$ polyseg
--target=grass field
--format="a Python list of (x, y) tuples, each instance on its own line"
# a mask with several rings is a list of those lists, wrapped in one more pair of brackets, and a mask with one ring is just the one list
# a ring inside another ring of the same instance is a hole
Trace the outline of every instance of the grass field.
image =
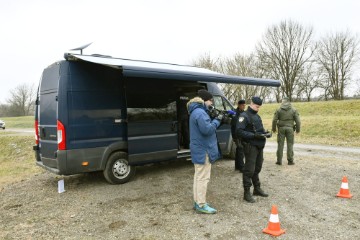
[(43, 170), (35, 165), (35, 160), (34, 151), (31, 149), (34, 144), (34, 136), (12, 136), (0, 135), (0, 190), (2, 185), (19, 180), (23, 179)]
[[(342, 146), (353, 146), (360, 147), (360, 100), (344, 100), (344, 101), (310, 102), (292, 103), (294, 107), (298, 110), (301, 120), (301, 133), (296, 136), (296, 142), (333, 145)], [(263, 120), (265, 128), (271, 130), (272, 118), (275, 111), (281, 104), (274, 103), (272, 104), (264, 104), (260, 111), (260, 114)], [(271, 139), (276, 141), (276, 137)]]
[(0, 119), (6, 122), (6, 128), (33, 128), (34, 126), (34, 116), (26, 116), (22, 117), (5, 117)]

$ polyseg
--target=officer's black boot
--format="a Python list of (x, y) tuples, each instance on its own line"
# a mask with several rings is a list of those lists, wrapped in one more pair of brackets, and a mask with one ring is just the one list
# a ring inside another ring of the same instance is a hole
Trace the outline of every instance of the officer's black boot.
[(268, 197), (269, 195), (263, 191), (260, 187), (261, 186), (255, 186), (254, 188), (253, 195), (258, 196), (264, 197)]
[(254, 203), (255, 201), (255, 200), (251, 194), (250, 189), (251, 188), (245, 188), (244, 191), (244, 200), (248, 201), (246, 202)]

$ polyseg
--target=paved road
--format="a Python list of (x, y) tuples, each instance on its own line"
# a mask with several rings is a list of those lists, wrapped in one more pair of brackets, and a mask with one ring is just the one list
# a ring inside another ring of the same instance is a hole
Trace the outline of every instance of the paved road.
[[(25, 135), (33, 136), (34, 134), (34, 129), (28, 129), (12, 128), (5, 128), (7, 129), (3, 130), (5, 135), (7, 136), (22, 135), (24, 136)], [(0, 131), (1, 134), (3, 132), (1, 131)]]
[[(294, 148), (294, 154), (300, 156), (315, 156), (327, 158), (332, 158), (348, 160), (360, 160), (360, 147), (347, 147), (333, 146), (317, 144), (305, 144), (295, 143)], [(21, 129), (16, 128), (12, 129), (5, 129), (6, 135), (34, 135), (34, 129)], [(276, 153), (277, 147), (277, 143), (273, 141), (268, 141), (265, 148), (265, 152)], [(286, 157), (285, 151), (283, 156)], [(287, 149), (285, 145), (284, 151)]]
[[(309, 156), (315, 156), (333, 158), (342, 159), (360, 160), (360, 148), (356, 147), (346, 147), (334, 146), (315, 144), (305, 144), (295, 143), (294, 148), (294, 153), (296, 157), (296, 155)], [(271, 152), (275, 153), (277, 149), (277, 143), (272, 141), (268, 141), (265, 148), (265, 152)], [(286, 145), (284, 151), (284, 156), (286, 159)]]

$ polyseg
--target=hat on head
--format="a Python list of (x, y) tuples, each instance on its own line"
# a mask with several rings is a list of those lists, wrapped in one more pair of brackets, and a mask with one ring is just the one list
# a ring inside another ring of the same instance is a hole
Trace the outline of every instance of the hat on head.
[(238, 104), (245, 104), (245, 100), (243, 99), (242, 99), (238, 101)]
[(251, 97), (253, 98), (251, 99), (254, 104), (261, 106), (262, 104), (262, 99), (260, 97), (254, 96), (255, 97)]
[(207, 101), (213, 98), (213, 95), (209, 92), (205, 90), (202, 89), (198, 91), (198, 96), (204, 100), (205, 101)]

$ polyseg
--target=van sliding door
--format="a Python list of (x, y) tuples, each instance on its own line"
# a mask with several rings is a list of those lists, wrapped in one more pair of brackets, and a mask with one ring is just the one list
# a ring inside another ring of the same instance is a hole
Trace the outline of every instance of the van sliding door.
[(132, 78), (126, 80), (127, 115), (128, 125), (128, 156), (131, 164), (137, 164), (174, 159), (177, 157), (178, 146), (176, 102), (176, 95), (173, 87), (171, 81), (150, 79), (136, 79)]

